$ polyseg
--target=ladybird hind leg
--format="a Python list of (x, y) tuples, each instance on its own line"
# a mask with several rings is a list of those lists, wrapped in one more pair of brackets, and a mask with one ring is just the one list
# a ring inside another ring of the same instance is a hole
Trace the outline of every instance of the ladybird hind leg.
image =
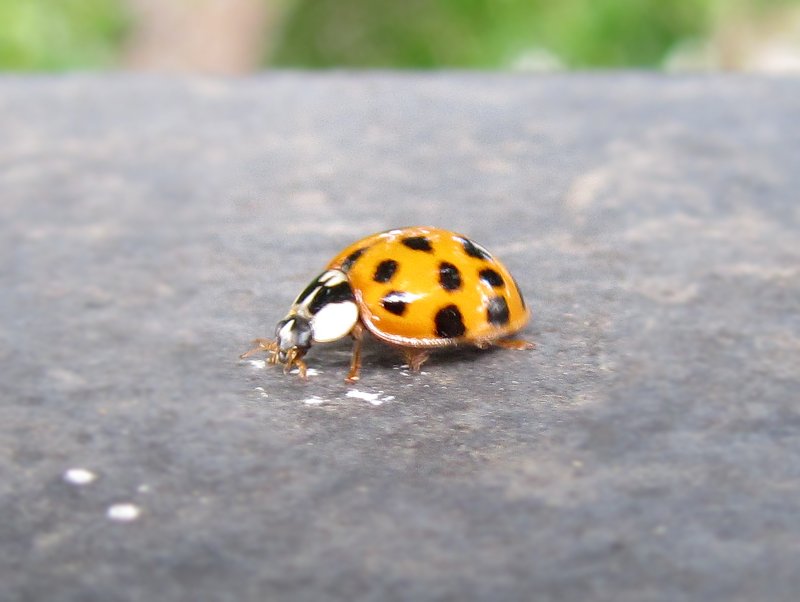
[(536, 347), (535, 343), (526, 341), (521, 339), (500, 339), (492, 342), (492, 345), (506, 349), (519, 350), (530, 350)]
[(350, 369), (345, 381), (350, 384), (357, 382), (360, 378), (361, 358), (361, 350), (363, 339), (364, 328), (359, 321), (354, 327), (350, 333), (354, 341)]
[(402, 353), (405, 361), (412, 372), (419, 372), (422, 364), (429, 358), (430, 354), (426, 349), (408, 348), (402, 348)]

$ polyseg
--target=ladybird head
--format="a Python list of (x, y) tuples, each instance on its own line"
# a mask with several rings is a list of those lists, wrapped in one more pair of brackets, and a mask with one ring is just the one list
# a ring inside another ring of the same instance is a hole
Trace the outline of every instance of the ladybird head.
[(293, 366), (297, 366), (303, 375), (305, 368), (302, 359), (314, 343), (335, 341), (351, 333), (359, 318), (359, 311), (351, 288), (343, 272), (336, 270), (328, 270), (312, 281), (295, 300), (286, 317), (276, 324), (274, 341), (260, 340), (259, 349), (269, 352), (269, 364), (283, 364), (285, 371), (289, 371)]
[(278, 322), (275, 331), (275, 348), (274, 352), (275, 361), (282, 364), (292, 363), (305, 355), (313, 343), (313, 332), (310, 320), (297, 315), (292, 315)]

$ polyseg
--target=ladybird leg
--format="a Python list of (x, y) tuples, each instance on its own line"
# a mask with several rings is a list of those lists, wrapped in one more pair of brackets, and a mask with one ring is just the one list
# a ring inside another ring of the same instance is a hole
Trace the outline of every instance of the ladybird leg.
[(299, 358), (295, 358), (293, 361), (293, 365), (297, 366), (298, 370), (298, 376), (303, 380), (307, 380), (307, 364), (303, 359)]
[(351, 332), (354, 342), (350, 369), (348, 375), (344, 381), (351, 384), (358, 381), (360, 377), (361, 357), (361, 348), (363, 340), (363, 326), (359, 323), (357, 323)]
[(259, 352), (263, 352), (274, 353), (277, 349), (277, 343), (268, 339), (258, 338), (250, 343), (255, 346), (238, 357), (241, 359), (245, 359)]
[[(292, 348), (287, 353), (287, 359), (283, 367), (284, 374), (288, 374), (295, 365), (298, 369), (298, 375), (303, 380), (307, 380), (307, 365), (302, 358), (302, 354), (298, 353), (297, 348)], [(277, 359), (271, 362), (272, 363), (277, 363)], [(277, 358), (277, 352), (273, 357)]]
[(429, 352), (423, 349), (407, 348), (403, 348), (402, 351), (404, 358), (409, 367), (412, 372), (419, 372), (422, 365), (429, 357)]
[(500, 339), (493, 342), (492, 344), (498, 347), (515, 350), (530, 350), (536, 347), (535, 343), (519, 339)]

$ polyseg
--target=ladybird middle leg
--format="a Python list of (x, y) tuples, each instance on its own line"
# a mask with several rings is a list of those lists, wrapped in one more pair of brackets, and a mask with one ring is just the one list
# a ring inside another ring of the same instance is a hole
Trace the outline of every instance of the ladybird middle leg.
[(363, 340), (363, 336), (364, 328), (360, 322), (356, 324), (351, 332), (354, 342), (350, 369), (348, 375), (344, 381), (351, 384), (358, 381), (360, 377), (361, 357), (361, 348)]

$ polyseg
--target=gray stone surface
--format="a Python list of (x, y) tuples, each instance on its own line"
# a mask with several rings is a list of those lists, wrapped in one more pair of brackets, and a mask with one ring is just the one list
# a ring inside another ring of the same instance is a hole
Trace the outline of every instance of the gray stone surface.
[[(673, 78), (640, 74), (549, 76), (468, 74), (274, 74), (239, 80), (80, 75), (38, 78), (0, 77), (0, 471), (2, 601), (524, 600), (565, 601), (796, 600), (800, 573), (800, 80), (726, 76)], [(427, 223), (464, 232), (497, 253), (515, 274), (536, 314), (525, 334), (539, 344), (533, 353), (463, 351), (436, 356), (419, 376), (406, 373), (391, 350), (371, 344), (359, 385), (345, 386), (349, 343), (313, 349), (308, 363), (319, 372), (306, 383), (237, 359), (252, 337), (268, 335), (296, 293), (341, 247), (374, 230)], [(141, 514), (128, 522), (109, 518), (109, 507), (133, 503)], [(87, 468), (97, 479), (81, 486), (63, 478), (71, 468)], [(348, 392), (376, 395), (377, 406)]]

